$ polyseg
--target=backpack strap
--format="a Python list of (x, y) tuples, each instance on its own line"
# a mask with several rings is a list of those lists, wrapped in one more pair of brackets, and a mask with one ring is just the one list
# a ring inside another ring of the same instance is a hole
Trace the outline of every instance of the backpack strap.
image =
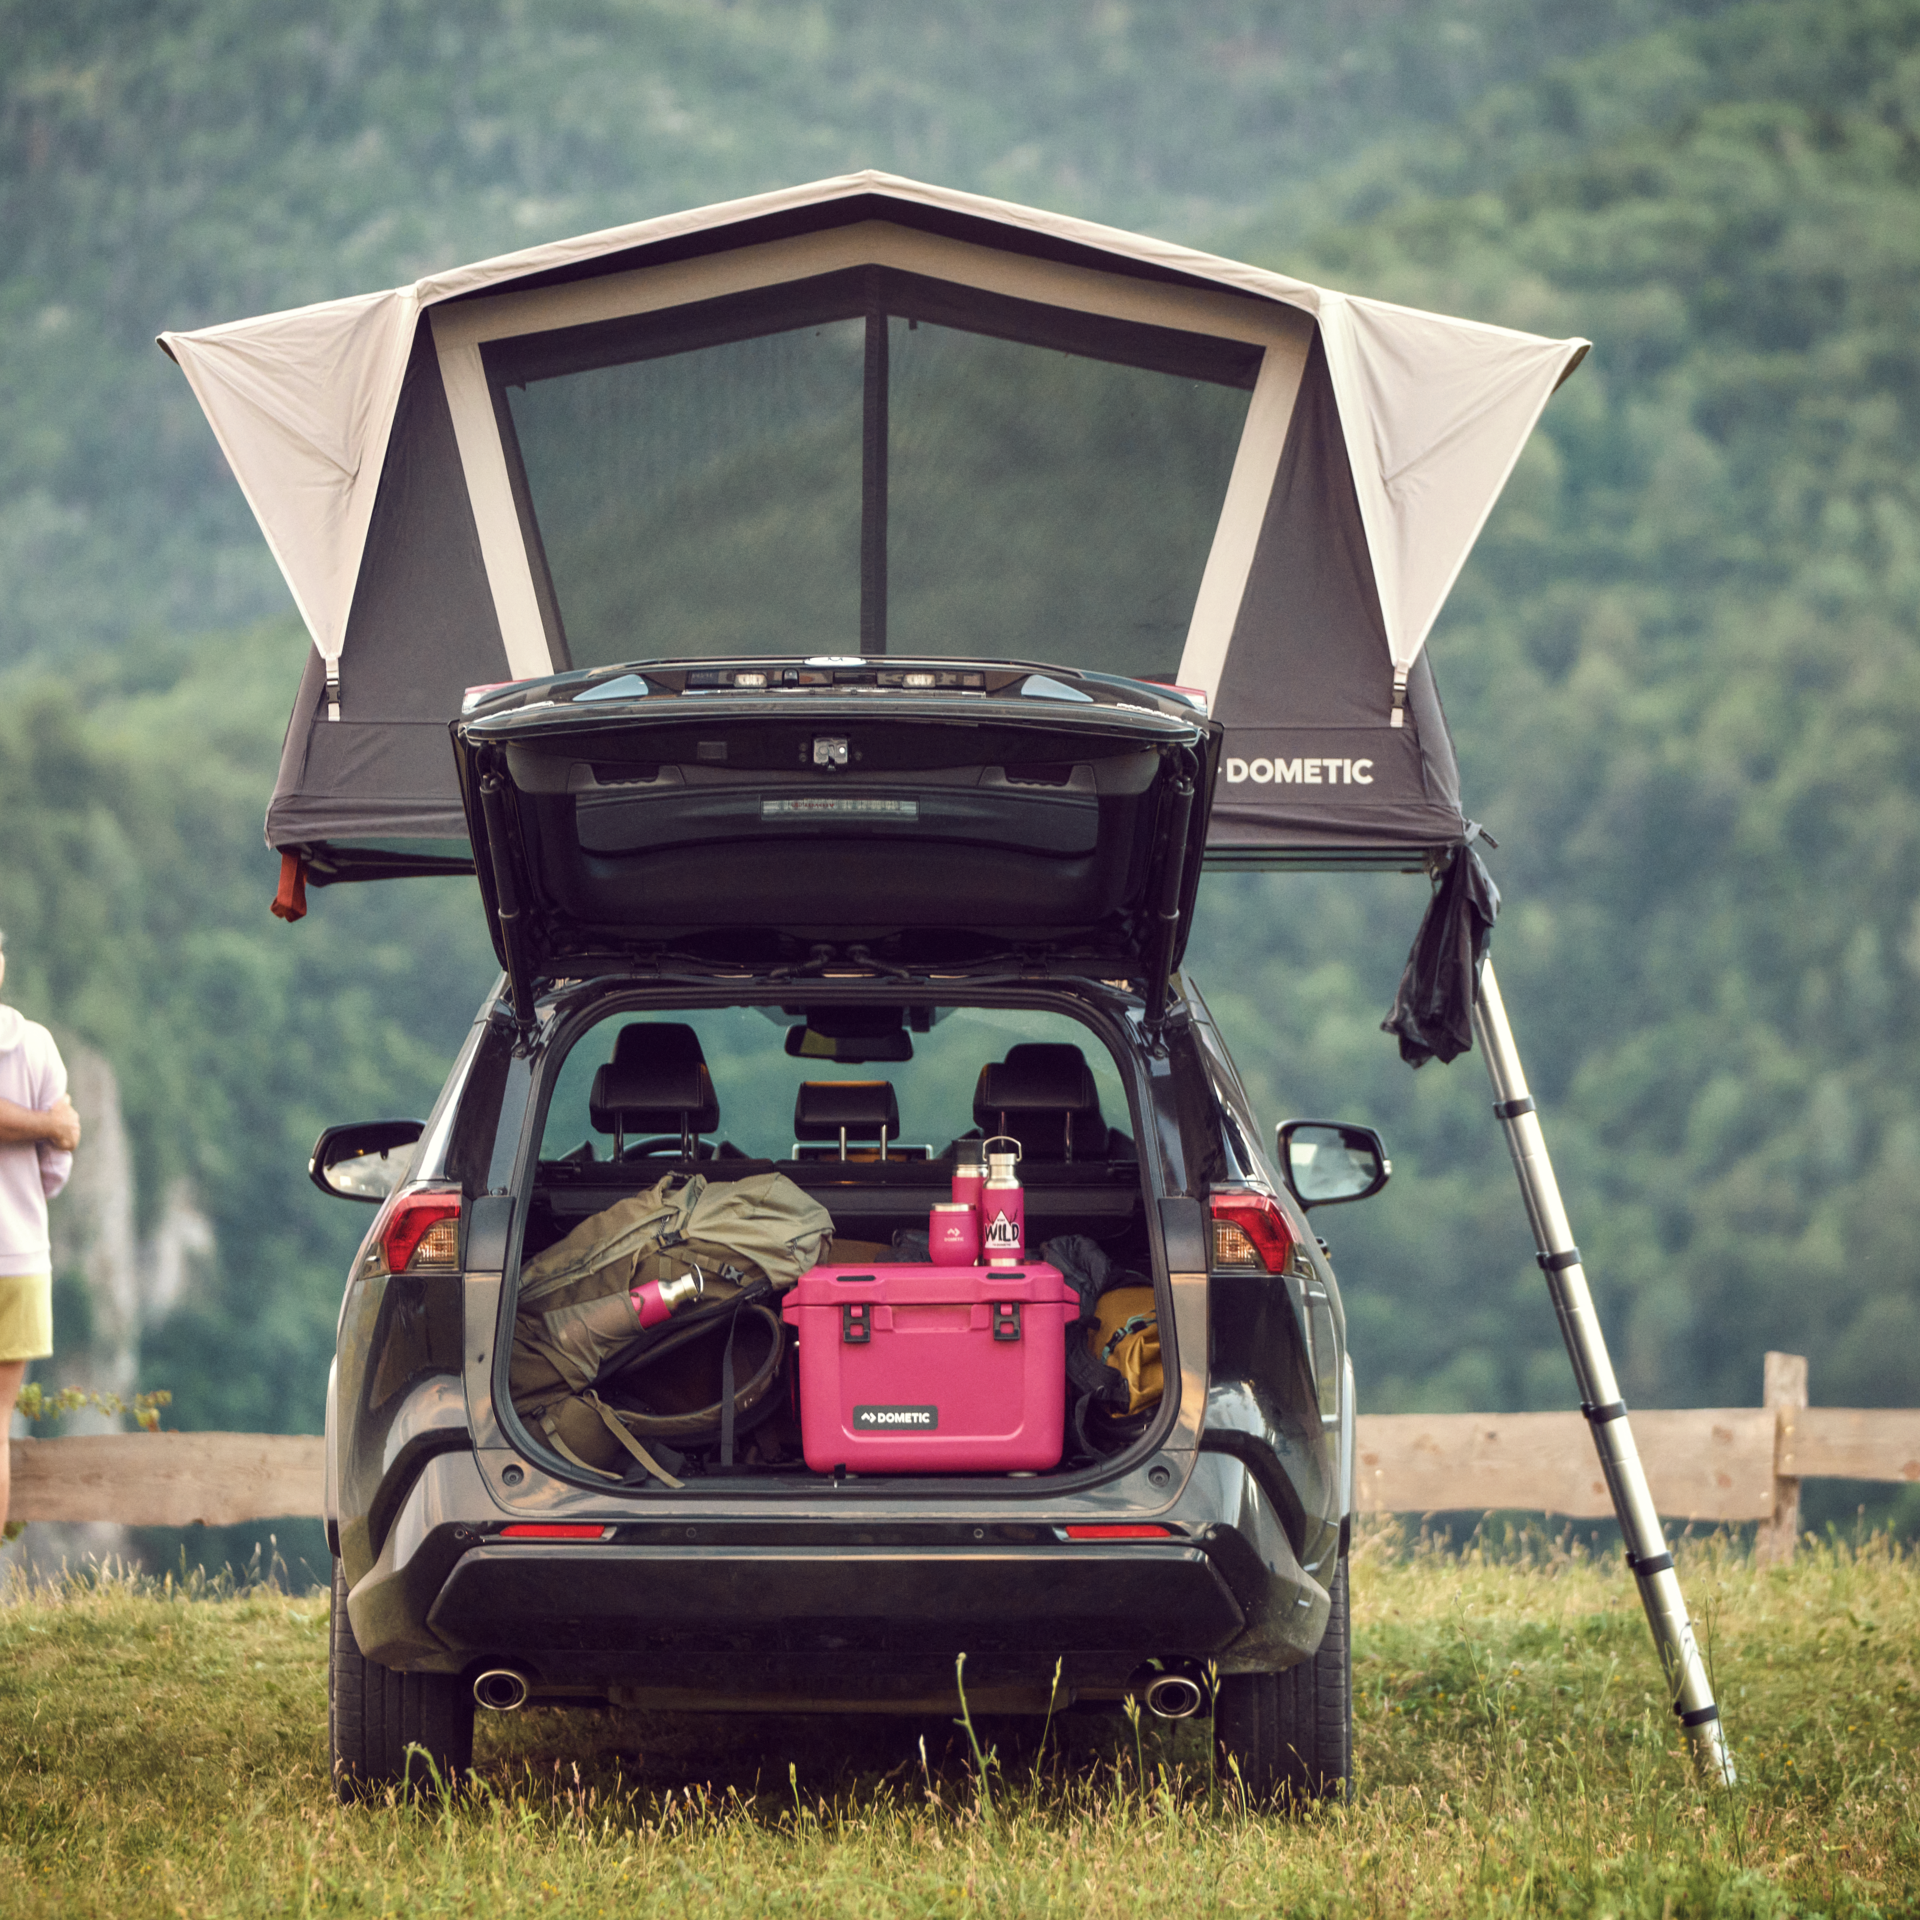
[(616, 1439), (648, 1472), (670, 1489), (683, 1490), (683, 1482), (668, 1473), (628, 1429), (614, 1410), (606, 1405), (597, 1394), (590, 1391), (581, 1397), (593, 1408)]
[[(672, 1490), (683, 1490), (683, 1482), (670, 1475), (625, 1427), (614, 1412), (592, 1391), (576, 1396), (594, 1410), (616, 1440), (653, 1476)], [(540, 1424), (549, 1444), (563, 1457), (577, 1467), (598, 1477), (618, 1482), (622, 1476), (594, 1466), (582, 1459), (562, 1438), (551, 1409), (540, 1414)]]
[(736, 1384), (734, 1346), (739, 1320), (737, 1308), (729, 1317), (721, 1364), (721, 1439), (720, 1462), (723, 1469), (731, 1469), (735, 1463), (736, 1421)]
[(740, 1318), (740, 1309), (750, 1301), (760, 1301), (770, 1296), (773, 1290), (771, 1282), (763, 1278), (743, 1287), (730, 1303), (726, 1338), (721, 1358), (720, 1433), (720, 1467), (731, 1470), (735, 1463), (736, 1421), (737, 1417), (734, 1345)]
[(618, 1481), (620, 1476), (594, 1466), (580, 1458), (559, 1434), (557, 1422), (549, 1409), (539, 1416), (539, 1423), (548, 1443), (564, 1458), (580, 1469), (597, 1477)]

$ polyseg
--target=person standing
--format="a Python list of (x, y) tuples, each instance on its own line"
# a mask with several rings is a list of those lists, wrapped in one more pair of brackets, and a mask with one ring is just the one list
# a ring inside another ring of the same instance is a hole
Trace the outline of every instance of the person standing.
[[(52, 1354), (51, 1259), (46, 1202), (65, 1185), (80, 1136), (80, 1121), (67, 1096), (66, 1068), (48, 1030), (0, 1002), (0, 1407), (9, 1425), (28, 1361)], [(0, 1526), (6, 1521), (10, 1492), (10, 1465), (5, 1430), (0, 1428)], [(5, 938), (0, 932), (0, 989), (5, 980)]]

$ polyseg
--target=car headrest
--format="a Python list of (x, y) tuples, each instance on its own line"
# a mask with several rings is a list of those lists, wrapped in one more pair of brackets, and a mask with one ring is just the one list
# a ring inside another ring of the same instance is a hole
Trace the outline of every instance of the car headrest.
[(611, 1063), (618, 1066), (651, 1065), (664, 1068), (671, 1066), (705, 1066), (704, 1053), (697, 1034), (689, 1024), (675, 1022), (634, 1021), (624, 1026), (616, 1037)]
[(719, 1107), (697, 1034), (688, 1024), (635, 1022), (624, 1027), (617, 1036), (613, 1058), (596, 1073), (589, 1100), (591, 1125), (602, 1132), (709, 1133), (719, 1127)]
[(794, 1125), (796, 1139), (805, 1141), (840, 1140), (843, 1129), (847, 1138), (870, 1142), (897, 1135), (900, 1117), (894, 1086), (887, 1080), (865, 1081), (810, 1081), (801, 1083), (796, 1098)]
[(1098, 1097), (1092, 1074), (1079, 1048), (1071, 1044), (1026, 1043), (1011, 1048), (1005, 1060), (983, 1066), (977, 1085), (974, 1105), (975, 1121), (983, 1127), (1005, 1115), (1045, 1112), (1098, 1113)]
[(1092, 1073), (1080, 1049), (1071, 1043), (1024, 1043), (1010, 1048), (1005, 1059), (982, 1067), (974, 1100), (974, 1120), (986, 1135), (1009, 1134), (1019, 1140), (1027, 1156), (1044, 1159), (1105, 1156), (1108, 1138)]

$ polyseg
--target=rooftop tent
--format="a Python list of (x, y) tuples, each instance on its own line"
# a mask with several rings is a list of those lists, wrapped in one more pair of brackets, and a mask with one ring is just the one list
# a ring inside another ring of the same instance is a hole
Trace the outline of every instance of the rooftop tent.
[(285, 574), (313, 641), (266, 823), (271, 846), (308, 853), (320, 878), (431, 868), (404, 847), (464, 833), (445, 730), (468, 686), (626, 660), (764, 651), (969, 656), (1042, 661), (1201, 688), (1227, 730), (1208, 848), (1226, 862), (1415, 860), (1466, 835), (1451, 747), (1421, 648), (1546, 399), (1586, 347), (1365, 300), (1125, 232), (875, 173), (863, 173), (529, 249), (380, 293), (160, 338), (189, 380)]

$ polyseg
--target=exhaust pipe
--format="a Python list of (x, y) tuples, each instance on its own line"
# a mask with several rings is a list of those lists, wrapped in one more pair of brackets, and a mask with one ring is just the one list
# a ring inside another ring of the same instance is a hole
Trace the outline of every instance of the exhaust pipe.
[(1162, 1719), (1180, 1720), (1192, 1717), (1204, 1703), (1205, 1693), (1200, 1681), (1190, 1674), (1182, 1672), (1165, 1672), (1155, 1678), (1145, 1690), (1145, 1703), (1151, 1712)]
[(496, 1712), (510, 1712), (522, 1706), (528, 1698), (530, 1689), (526, 1676), (515, 1669), (495, 1668), (484, 1671), (475, 1679), (472, 1690), (475, 1701), (481, 1706)]

